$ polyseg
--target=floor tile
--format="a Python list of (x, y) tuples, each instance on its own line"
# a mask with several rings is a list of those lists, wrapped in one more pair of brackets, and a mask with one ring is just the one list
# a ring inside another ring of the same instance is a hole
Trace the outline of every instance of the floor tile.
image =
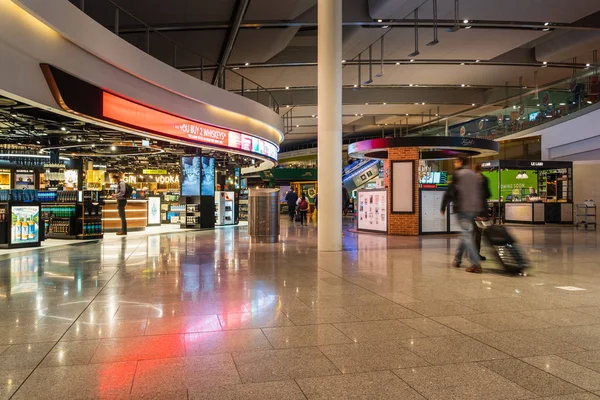
[(266, 382), (237, 385), (222, 386), (217, 388), (197, 389), (193, 389), (189, 391), (189, 400), (212, 400), (216, 399), (225, 400), (278, 400), (282, 399), (291, 400), (304, 400), (306, 398), (295, 381), (291, 380), (286, 381)]
[(32, 369), (10, 370), (0, 370), (0, 399), (9, 399), (12, 394), (16, 391), (29, 375), (32, 372), (33, 368)]
[(444, 316), (453, 316), (477, 313), (477, 311), (473, 309), (451, 301), (428, 301), (430, 302), (409, 303), (403, 304), (403, 306), (427, 317)]
[(477, 364), (455, 364), (446, 366), (436, 366), (398, 370), (394, 372), (414, 389), (430, 400), (460, 399), (464, 400), (471, 399), (475, 400), (484, 399), (488, 400), (521, 399), (533, 398), (535, 395), (503, 377)]
[(568, 360), (555, 355), (549, 356), (542, 356), (523, 358), (524, 361), (542, 370), (589, 391), (600, 390), (600, 372), (594, 371)]
[(547, 355), (565, 352), (569, 352), (582, 351), (583, 349), (577, 347), (545, 335), (541, 330), (523, 330), (521, 331), (488, 332), (469, 335), (479, 341), (515, 357), (523, 357), (539, 355)]
[(52, 342), (44, 342), (42, 343), (37, 343), (17, 345), (12, 345), (1, 354), (0, 355), (0, 371), (7, 371), (23, 369), (28, 369), (33, 370), (44, 358), (55, 344)]
[(539, 396), (553, 396), (578, 393), (584, 392), (584, 390), (557, 377), (524, 362), (516, 359), (503, 359), (505, 360), (484, 361), (479, 364), (515, 383), (521, 387)]
[(461, 333), (437, 322), (432, 319), (426, 318), (415, 318), (411, 319), (402, 319), (401, 322), (406, 325), (422, 333), (427, 336), (440, 336), (457, 335)]
[(273, 347), (278, 349), (285, 348), (316, 346), (336, 344), (352, 343), (353, 341), (333, 326), (329, 324), (322, 324), (318, 325), (313, 325), (273, 328), (263, 328), (262, 330)]
[(340, 372), (316, 347), (291, 348), (289, 349), (233, 353), (233, 357), (241, 377), (243, 383), (252, 383), (320, 376), (340, 374)]
[(284, 326), (292, 326), (293, 324), (284, 313), (276, 311), (266, 311), (264, 312), (232, 313), (224, 314), (219, 315), (219, 320), (223, 330), (244, 329), (253, 329)]
[(224, 353), (260, 350), (269, 350), (273, 348), (263, 333), (260, 329), (249, 329), (245, 330), (236, 330), (212, 332), (198, 333), (189, 334), (185, 335), (185, 350), (186, 356), (196, 356), (209, 354)]
[(452, 336), (419, 338), (408, 340), (403, 340), (402, 344), (409, 350), (433, 365), (470, 362), (496, 359), (509, 358), (508, 355), (473, 339), (462, 335), (454, 335)]
[(588, 314), (566, 309), (561, 309), (557, 310), (546, 310), (524, 311), (520, 312), (523, 314), (546, 322), (552, 325), (559, 326), (597, 325), (600, 325), (600, 317), (596, 317)]
[(344, 309), (348, 311), (363, 321), (384, 320), (389, 320), (409, 318), (417, 318), (422, 316), (400, 305), (361, 305), (363, 306), (344, 307)]
[(442, 316), (440, 317), (432, 317), (431, 319), (464, 334), (468, 334), (486, 332), (492, 331), (492, 329), (482, 325), (473, 322), (468, 320), (463, 317), (459, 316)]
[(218, 354), (205, 356), (139, 361), (133, 383), (132, 394), (137, 395), (159, 392), (165, 388), (172, 390), (192, 389), (230, 385), (241, 383), (236, 367), (230, 354)]
[(587, 350), (600, 350), (600, 326), (576, 326), (572, 327), (564, 327), (547, 329), (543, 330), (543, 334), (549, 335), (548, 336)]
[(185, 356), (184, 335), (162, 335), (160, 336), (153, 336), (126, 338), (106, 339), (101, 340), (91, 360), (91, 363), (107, 363), (123, 361), (135, 361), (140, 360), (169, 358)]
[(41, 342), (56, 341), (60, 339), (63, 334), (65, 334), (71, 325), (71, 322), (61, 322), (48, 324), (38, 323), (34, 325), (23, 325), (13, 328), (4, 327), (0, 326), (0, 345), (19, 344), (25, 344)]
[(169, 390), (150, 393), (145, 393), (134, 395), (127, 396), (127, 400), (188, 400), (188, 390), (184, 389), (185, 390), (179, 390), (173, 391)]
[(113, 320), (107, 323), (89, 324), (77, 322), (69, 329), (61, 340), (62, 341), (74, 341), (98, 339), (108, 338), (129, 337), (143, 336), (146, 329), (147, 320)]
[(128, 395), (131, 387), (136, 367), (136, 362), (124, 362), (126, 363), (98, 364), (42, 368), (36, 369), (14, 396), (13, 399), (64, 399), (69, 398), (73, 399), (92, 398), (114, 399)]
[(578, 364), (593, 370), (600, 372), (600, 351), (582, 351), (584, 352), (568, 353), (562, 353), (558, 355), (563, 358), (574, 362)]
[(495, 331), (509, 331), (514, 330), (537, 329), (550, 327), (554, 325), (522, 314), (517, 312), (504, 312), (502, 313), (487, 313), (468, 315), (464, 316), (464, 318), (470, 321), (487, 327)]
[(564, 395), (547, 397), (541, 398), (539, 399), (548, 400), (596, 400), (600, 399), (600, 396), (592, 394), (593, 393), (580, 393), (578, 394)]
[(389, 371), (382, 371), (357, 374), (351, 374), (340, 376), (321, 377), (317, 378), (298, 379), (297, 382), (306, 396), (309, 400), (344, 399), (361, 399), (368, 400), (375, 399), (424, 400), (424, 398), (395, 375)]
[(406, 338), (414, 338), (426, 336), (397, 320), (385, 320), (383, 321), (352, 322), (344, 323), (337, 323), (333, 325), (351, 339), (356, 342), (377, 341), (388, 341)]
[(221, 330), (221, 328), (218, 317), (215, 315), (207, 315), (203, 316), (184, 316), (176, 317), (154, 318), (149, 318), (147, 326), (145, 331), (145, 335), (157, 335), (178, 334), (202, 332), (216, 331)]
[(385, 370), (429, 365), (426, 361), (409, 351), (398, 341), (392, 341), (390, 342), (366, 342), (340, 345), (320, 346), (320, 349), (344, 374)]
[(50, 353), (45, 358), (40, 366), (43, 367), (53, 367), (75, 365), (84, 365), (90, 363), (91, 360), (100, 342), (100, 338), (95, 340), (60, 342), (56, 344)]
[(303, 325), (322, 324), (346, 322), (357, 322), (361, 320), (349, 312), (341, 308), (322, 308), (324, 309), (308, 310), (292, 310), (287, 315), (290, 320), (296, 325)]

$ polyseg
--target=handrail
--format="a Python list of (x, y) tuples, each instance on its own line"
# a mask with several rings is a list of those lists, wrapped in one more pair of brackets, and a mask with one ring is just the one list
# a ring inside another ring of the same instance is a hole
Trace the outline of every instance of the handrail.
[[(174, 46), (173, 61), (172, 67), (177, 68), (176, 64), (177, 50), (178, 48), (198, 57), (199, 57), (202, 66), (200, 79), (203, 80), (204, 64), (205, 60), (215, 65), (205, 68), (209, 70), (223, 66), (223, 74), (219, 76), (217, 85), (226, 91), (226, 71), (241, 78), (241, 85), (240, 89), (230, 90), (231, 92), (240, 94), (242, 97), (251, 98), (244, 94), (252, 90), (245, 87), (245, 82), (249, 82), (255, 86), (256, 101), (270, 108), (275, 112), (279, 114), (279, 105), (272, 93), (261, 85), (253, 80), (244, 76), (233, 69), (223, 64), (206, 57), (195, 51), (190, 49), (154, 28), (121, 6), (116, 4), (114, 0), (105, 0), (115, 8), (115, 19), (114, 34), (119, 35), (119, 12), (122, 12), (145, 27), (146, 31), (146, 48), (144, 51), (150, 55), (150, 32), (154, 33)], [(267, 94), (267, 104), (261, 103), (261, 90)], [(85, 13), (84, 1), (82, 0), (80, 10)], [(164, 61), (157, 58), (157, 60), (164, 62)]]

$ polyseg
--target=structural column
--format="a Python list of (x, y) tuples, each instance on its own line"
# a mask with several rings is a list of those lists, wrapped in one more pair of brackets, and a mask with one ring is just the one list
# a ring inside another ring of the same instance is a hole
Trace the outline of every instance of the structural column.
[(342, 95), (342, 0), (318, 0), (318, 182), (319, 198), (318, 221), (318, 251), (342, 251)]

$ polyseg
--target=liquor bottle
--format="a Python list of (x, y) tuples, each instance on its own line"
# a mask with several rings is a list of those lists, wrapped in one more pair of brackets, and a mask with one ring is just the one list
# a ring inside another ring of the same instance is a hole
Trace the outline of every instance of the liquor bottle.
[(20, 241), (21, 239), (21, 233), (22, 233), (21, 229), (21, 225), (22, 225), (19, 217), (17, 215), (17, 221), (14, 228), (14, 233), (15, 241)]
[(23, 217), (23, 221), (21, 225), (21, 240), (26, 241), (28, 240), (29, 234), (29, 225), (26, 219), (26, 217)]
[(30, 240), (34, 239), (35, 235), (36, 227), (35, 229), (35, 224), (32, 217), (29, 217), (29, 221), (28, 223), (29, 227), (28, 232), (28, 237)]

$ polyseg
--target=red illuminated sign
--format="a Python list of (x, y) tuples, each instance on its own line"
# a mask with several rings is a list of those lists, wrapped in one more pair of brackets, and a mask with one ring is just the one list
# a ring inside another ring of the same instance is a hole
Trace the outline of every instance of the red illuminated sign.
[(175, 138), (179, 138), (207, 144), (250, 152), (268, 157), (277, 160), (277, 147), (269, 142), (252, 136), (215, 127), (179, 117), (144, 106), (103, 91), (102, 116), (144, 130), (165, 134)]

